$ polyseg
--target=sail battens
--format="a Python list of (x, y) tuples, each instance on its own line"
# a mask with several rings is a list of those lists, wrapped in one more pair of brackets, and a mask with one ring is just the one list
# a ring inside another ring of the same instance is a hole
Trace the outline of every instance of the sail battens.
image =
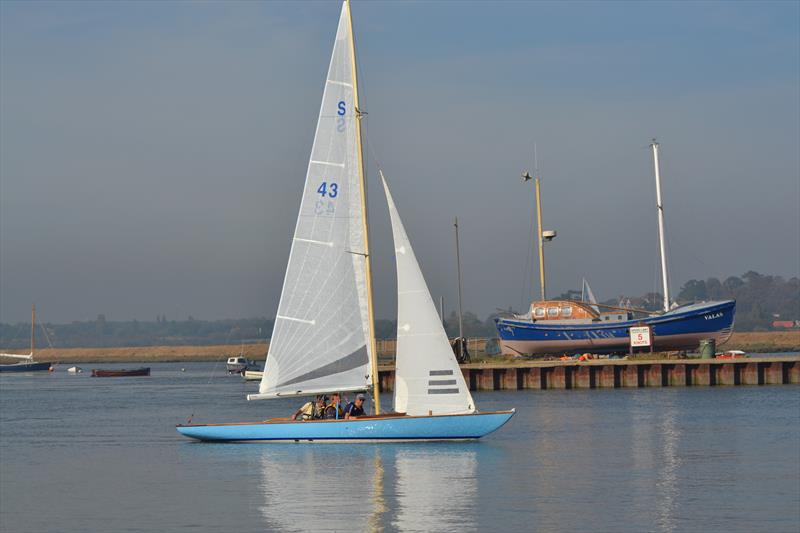
[(276, 318), (289, 321), (302, 323), (310, 325), (315, 325), (317, 321), (313, 320), (309, 320), (286, 316), (281, 315), (277, 315)]
[(353, 85), (349, 83), (335, 80), (327, 79), (326, 81), (331, 84), (336, 85), (347, 87), (349, 88), (353, 88)]
[(321, 103), (288, 263), (263, 376), (258, 395), (295, 394), (306, 393), (310, 390), (363, 390), (371, 378), (369, 330), (366, 263), (363, 257), (346, 251), (367, 249), (365, 230), (362, 223), (361, 154), (357, 136), (355, 71), (348, 6), (345, 1), (342, 6)]
[(328, 161), (314, 160), (310, 160), (310, 163), (320, 165), (328, 166), (332, 166), (340, 168), (345, 168), (346, 165), (343, 163), (337, 163)]
[(294, 240), (296, 241), (322, 245), (330, 247), (333, 247), (334, 243), (330, 241), (326, 242), (327, 241), (322, 241), (310, 239), (295, 237)]

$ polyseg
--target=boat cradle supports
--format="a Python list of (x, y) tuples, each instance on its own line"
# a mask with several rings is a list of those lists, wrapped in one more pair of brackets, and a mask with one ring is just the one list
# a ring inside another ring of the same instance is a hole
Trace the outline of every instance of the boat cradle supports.
[[(540, 389), (578, 389), (656, 387), (712, 386), (800, 384), (800, 356), (790, 357), (772, 357), (737, 359), (713, 359), (709, 360), (691, 359), (661, 360), (597, 360), (585, 362), (569, 361), (530, 362), (501, 364), (469, 364), (460, 366), (471, 391)], [(394, 381), (394, 368), (382, 365), (379, 370), (381, 392), (393, 391)]]

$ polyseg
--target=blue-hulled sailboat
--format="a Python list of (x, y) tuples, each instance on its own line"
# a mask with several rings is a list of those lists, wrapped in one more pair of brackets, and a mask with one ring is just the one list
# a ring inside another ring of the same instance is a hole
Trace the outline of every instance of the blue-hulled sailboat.
[(258, 422), (176, 426), (184, 436), (206, 441), (325, 442), (338, 441), (416, 441), (478, 439), (498, 429), (512, 417), (515, 411), (478, 412), (462, 373), (456, 361), (385, 179), (381, 176), (389, 209), (396, 254), (398, 291), (398, 321), (394, 403), (392, 412), (381, 413), (373, 316), (369, 246), (357, 77), (350, 5), (347, 0), (343, 4), (306, 177), (305, 185), (273, 332), (258, 394), (247, 395), (249, 400), (255, 400), (342, 392), (371, 391), (375, 413), (354, 419), (297, 421), (284, 418)]
[[(662, 312), (651, 312), (597, 304), (584, 279), (584, 294), (588, 293), (591, 301), (548, 300), (545, 295), (544, 257), (543, 250), (544, 242), (555, 237), (555, 232), (542, 230), (540, 180), (537, 171), (535, 180), (538, 221), (538, 238), (540, 273), (541, 300), (532, 302), (529, 313), (522, 316), (502, 317), (495, 320), (503, 353), (511, 355), (558, 354), (581, 352), (602, 353), (624, 353), (630, 350), (630, 327), (649, 326), (651, 334), (652, 350), (663, 351), (696, 349), (703, 339), (714, 339), (718, 345), (728, 340), (733, 332), (736, 301), (732, 300), (696, 303), (676, 307), (670, 300), (659, 167), (659, 145), (654, 139), (651, 145), (653, 153), (656, 188), (662, 284), (664, 299)], [(533, 178), (526, 173), (522, 176), (526, 181)]]
[(21, 359), (20, 363), (0, 364), (0, 372), (6, 373), (11, 372), (21, 373), (25, 372), (44, 371), (50, 371), (53, 365), (49, 362), (38, 362), (34, 360), (36, 314), (35, 305), (32, 308), (31, 336), (30, 347), (30, 354), (22, 354), (0, 353), (0, 357), (16, 359)]

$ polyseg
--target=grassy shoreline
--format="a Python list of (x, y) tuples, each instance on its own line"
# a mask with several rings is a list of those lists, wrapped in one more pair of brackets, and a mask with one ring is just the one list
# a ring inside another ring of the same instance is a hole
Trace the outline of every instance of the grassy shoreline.
[[(241, 344), (206, 346), (159, 346), (104, 348), (50, 348), (38, 350), (35, 355), (37, 360), (58, 363), (115, 363), (138, 362), (171, 362), (224, 361), (229, 357), (243, 353), (246, 357), (258, 361), (264, 361), (267, 353), (267, 343), (240, 345)], [(737, 349), (750, 353), (775, 353), (800, 351), (800, 332), (790, 331), (788, 332), (737, 332), (720, 348), (727, 350)], [(393, 352), (394, 341), (379, 341), (379, 355)], [(483, 343), (478, 342), (477, 346), (471, 344), (471, 350), (477, 348), (478, 356)]]

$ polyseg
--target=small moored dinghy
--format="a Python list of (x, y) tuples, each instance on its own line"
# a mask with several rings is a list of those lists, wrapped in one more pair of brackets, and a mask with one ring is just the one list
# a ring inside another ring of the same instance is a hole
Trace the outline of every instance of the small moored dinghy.
[(247, 395), (250, 400), (316, 395), (331, 392), (371, 391), (376, 414), (355, 419), (298, 421), (283, 418), (259, 422), (176, 426), (184, 436), (206, 441), (286, 441), (290, 442), (463, 440), (480, 438), (502, 427), (513, 415), (515, 411), (478, 412), (454, 355), (385, 180), (381, 174), (389, 208), (395, 246), (398, 284), (398, 320), (394, 412), (381, 414), (373, 321), (370, 261), (360, 123), (355, 55), (349, 2), (345, 1), (342, 9), (287, 269), (273, 332), (258, 394)]
[(93, 369), (91, 376), (94, 377), (122, 377), (145, 376), (150, 376), (150, 367), (142, 367), (144, 368), (132, 369)]
[(263, 372), (256, 370), (246, 370), (241, 373), (245, 381), (259, 381), (263, 379)]

